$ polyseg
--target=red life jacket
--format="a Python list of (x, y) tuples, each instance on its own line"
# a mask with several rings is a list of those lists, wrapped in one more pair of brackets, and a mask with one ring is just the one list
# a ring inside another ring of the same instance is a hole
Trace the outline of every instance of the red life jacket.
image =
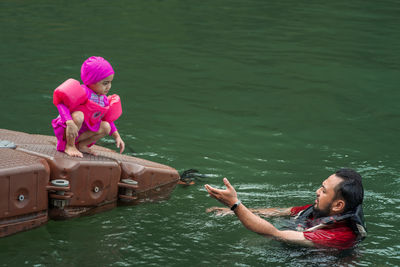
[(318, 229), (324, 228), (336, 223), (340, 222), (347, 221), (349, 226), (356, 235), (357, 237), (357, 241), (360, 242), (367, 236), (367, 232), (365, 224), (363, 212), (362, 205), (359, 205), (356, 209), (356, 211), (350, 211), (344, 214), (336, 215), (320, 218), (314, 220), (310, 220), (313, 213), (313, 205), (298, 213), (298, 215), (294, 218), (295, 220), (296, 230), (301, 231), (312, 231)]

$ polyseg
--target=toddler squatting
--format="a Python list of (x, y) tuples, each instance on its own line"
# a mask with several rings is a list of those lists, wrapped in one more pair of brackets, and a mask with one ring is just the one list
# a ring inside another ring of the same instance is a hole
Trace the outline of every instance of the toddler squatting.
[(110, 90), (114, 75), (114, 70), (108, 61), (101, 57), (95, 57), (93, 56), (84, 61), (81, 68), (81, 79), (83, 83), (81, 86), (77, 80), (70, 79), (65, 82), (54, 91), (53, 102), (56, 106), (60, 115), (51, 122), (57, 139), (57, 150), (62, 151), (70, 156), (77, 157), (83, 157), (82, 153), (96, 154), (89, 148), (100, 139), (108, 135), (113, 136), (121, 154), (125, 150), (125, 144), (118, 132), (114, 122), (122, 114), (121, 103), (118, 95), (106, 96)]

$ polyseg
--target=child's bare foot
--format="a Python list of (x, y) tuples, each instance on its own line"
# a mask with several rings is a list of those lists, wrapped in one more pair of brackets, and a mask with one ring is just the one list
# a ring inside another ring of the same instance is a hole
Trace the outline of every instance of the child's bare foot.
[(98, 154), (95, 152), (89, 147), (85, 145), (81, 146), (82, 145), (78, 145), (79, 149), (79, 151), (83, 152), (84, 153), (90, 154), (95, 156)]
[(66, 146), (65, 150), (63, 151), (67, 154), (72, 157), (83, 157), (83, 154), (74, 146)]

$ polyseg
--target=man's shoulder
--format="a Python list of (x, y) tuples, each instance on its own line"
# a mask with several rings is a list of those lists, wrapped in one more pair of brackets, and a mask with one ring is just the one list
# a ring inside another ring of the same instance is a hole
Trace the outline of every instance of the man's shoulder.
[(308, 205), (300, 206), (296, 206), (291, 208), (290, 215), (291, 216), (295, 216), (300, 212), (310, 207), (311, 206), (313, 205), (309, 204)]

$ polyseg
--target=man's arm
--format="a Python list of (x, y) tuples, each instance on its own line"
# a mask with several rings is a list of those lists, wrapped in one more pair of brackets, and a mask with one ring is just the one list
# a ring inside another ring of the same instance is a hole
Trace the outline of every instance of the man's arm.
[(291, 208), (264, 208), (262, 209), (248, 209), (252, 212), (261, 216), (266, 217), (277, 217), (290, 216), (291, 214)]
[[(253, 213), (263, 217), (277, 217), (290, 216), (291, 212), (291, 208), (258, 208), (260, 209), (249, 208), (249, 210)], [(219, 207), (211, 207), (206, 210), (206, 212), (215, 212), (215, 214), (219, 216), (232, 215), (235, 213), (229, 209), (231, 208)]]
[[(267, 221), (261, 218), (252, 212), (241, 203), (234, 211), (236, 215), (245, 227), (252, 231), (265, 236), (289, 243), (293, 243), (306, 246), (313, 246), (313, 243), (305, 238), (302, 232), (288, 230), (286, 231), (280, 231)], [(237, 194), (235, 190), (230, 184), (228, 180), (224, 178), (224, 182), (227, 188), (226, 190), (217, 189), (208, 185), (204, 185), (210, 196), (216, 199), (225, 205), (231, 207), (238, 201)], [(284, 212), (288, 212), (287, 210)], [(290, 215), (290, 209), (289, 212)]]
[(305, 246), (313, 246), (313, 243), (305, 238), (303, 233), (301, 232), (290, 230), (281, 231), (274, 227), (272, 224), (253, 213), (246, 207), (241, 203), (234, 211), (238, 218), (246, 228), (261, 235), (263, 235), (277, 240), (286, 242), (293, 243)]

